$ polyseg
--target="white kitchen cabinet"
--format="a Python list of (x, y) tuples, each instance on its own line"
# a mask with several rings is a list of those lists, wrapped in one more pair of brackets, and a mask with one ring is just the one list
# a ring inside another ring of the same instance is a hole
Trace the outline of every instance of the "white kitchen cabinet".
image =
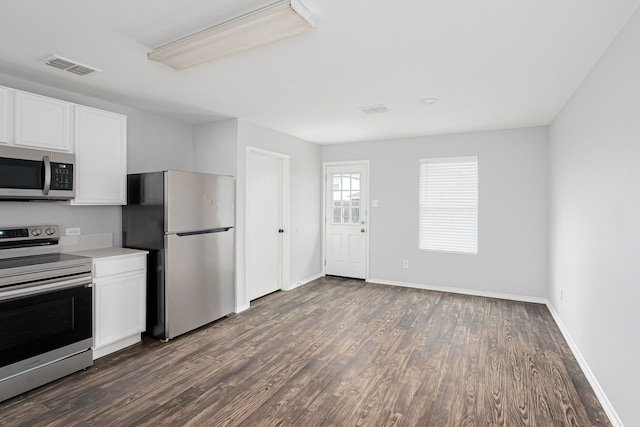
[(126, 205), (127, 147), (127, 116), (5, 87), (0, 86), (0, 144), (14, 145), (29, 148), (68, 152), (76, 153), (75, 178), (75, 199), (71, 201), (71, 205)]
[(75, 126), (76, 182), (76, 197), (71, 203), (75, 205), (126, 205), (127, 145), (127, 116), (83, 106), (75, 105)]
[(146, 328), (146, 260), (147, 252), (122, 248), (108, 248), (75, 253), (93, 258), (94, 291), (94, 359), (101, 357), (141, 341), (141, 334)]
[(0, 87), (0, 142), (5, 144), (9, 143), (9, 127), (8, 129), (9, 121), (9, 99), (10, 93), (8, 88)]
[(71, 136), (72, 128), (72, 110), (73, 104), (63, 101), (22, 91), (14, 91), (14, 145), (23, 147), (68, 152), (72, 152)]

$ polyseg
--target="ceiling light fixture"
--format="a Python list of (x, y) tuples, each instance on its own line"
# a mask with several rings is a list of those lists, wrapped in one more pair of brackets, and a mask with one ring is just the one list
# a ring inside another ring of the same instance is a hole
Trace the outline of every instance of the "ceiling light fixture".
[(425, 98), (419, 101), (421, 102), (421, 103), (430, 105), (433, 104), (437, 103), (440, 100), (437, 98)]
[(282, 0), (275, 3), (165, 45), (153, 50), (148, 55), (148, 59), (156, 61), (178, 70), (190, 67), (219, 58), (256, 47), (313, 29), (314, 23), (310, 12), (298, 0)]

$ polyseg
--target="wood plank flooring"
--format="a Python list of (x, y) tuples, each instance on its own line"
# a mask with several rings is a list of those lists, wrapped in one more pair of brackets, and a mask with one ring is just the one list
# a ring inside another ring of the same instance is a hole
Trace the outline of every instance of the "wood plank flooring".
[(145, 337), (142, 343), (96, 361), (93, 367), (0, 404), (0, 425), (23, 426), (440, 426), (606, 426), (611, 425), (545, 305), (372, 284), (337, 278), (322, 278), (293, 291), (275, 293), (253, 302), (251, 310), (216, 322), (165, 344)]

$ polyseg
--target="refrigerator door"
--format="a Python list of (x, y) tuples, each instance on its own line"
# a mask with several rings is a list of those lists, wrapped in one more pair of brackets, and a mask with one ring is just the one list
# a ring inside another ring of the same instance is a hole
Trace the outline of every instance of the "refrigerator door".
[(234, 208), (235, 199), (234, 194), (234, 178), (230, 176), (215, 175), (189, 172), (167, 171), (165, 176), (166, 184), (165, 202), (166, 216), (165, 232), (170, 233), (210, 229), (233, 226), (235, 213)]
[(233, 312), (235, 307), (234, 284), (234, 228), (229, 228), (213, 232), (193, 234), (173, 234), (165, 236), (166, 243), (165, 322), (165, 338), (170, 339), (220, 318)]

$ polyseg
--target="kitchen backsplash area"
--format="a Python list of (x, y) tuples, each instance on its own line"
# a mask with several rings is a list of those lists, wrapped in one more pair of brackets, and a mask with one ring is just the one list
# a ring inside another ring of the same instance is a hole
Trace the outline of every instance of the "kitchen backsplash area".
[(113, 233), (94, 233), (96, 234), (91, 234), (71, 236), (61, 236), (59, 243), (61, 253), (62, 252), (74, 252), (113, 247)]
[(80, 228), (82, 236), (100, 233), (108, 233), (112, 235), (114, 246), (121, 246), (121, 206), (69, 206), (67, 202), (8, 202), (2, 201), (0, 205), (0, 226), (4, 227), (17, 226), (24, 226), (38, 224), (50, 224), (59, 225), (62, 237), (79, 237), (77, 236), (66, 236), (68, 228)]

